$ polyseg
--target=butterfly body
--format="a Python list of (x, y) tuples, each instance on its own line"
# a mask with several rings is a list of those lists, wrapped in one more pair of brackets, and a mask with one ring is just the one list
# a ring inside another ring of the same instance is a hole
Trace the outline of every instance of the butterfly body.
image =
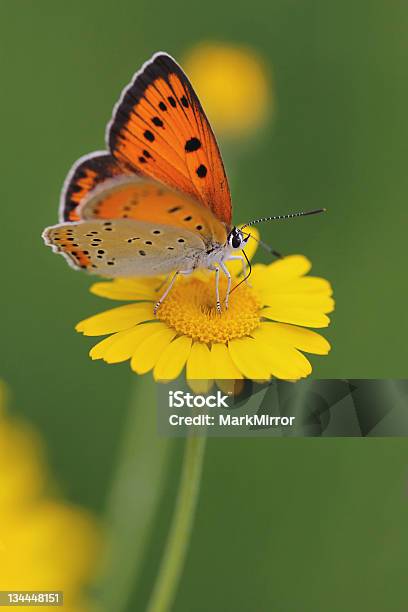
[(65, 257), (72, 267), (103, 276), (152, 276), (175, 273), (165, 294), (156, 305), (156, 309), (167, 294), (178, 274), (187, 274), (201, 267), (216, 271), (217, 307), (220, 311), (218, 283), (220, 269), (228, 276), (227, 304), (231, 281), (224, 261), (244, 257), (232, 254), (244, 247), (248, 238), (231, 226), (232, 210), (229, 188), (222, 160), (214, 134), (191, 84), (179, 65), (166, 53), (158, 53), (145, 63), (122, 94), (106, 132), (108, 151), (101, 151), (82, 157), (74, 164), (65, 181), (60, 204), (60, 224), (45, 229), (43, 236), (46, 244)]

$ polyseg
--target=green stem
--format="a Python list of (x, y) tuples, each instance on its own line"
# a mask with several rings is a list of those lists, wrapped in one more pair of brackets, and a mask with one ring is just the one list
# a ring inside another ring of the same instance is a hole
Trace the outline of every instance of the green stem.
[(199, 492), (206, 439), (206, 435), (200, 436), (191, 435), (186, 441), (181, 478), (172, 523), (156, 581), (148, 607), (148, 612), (169, 612), (173, 603), (181, 576), (190, 539)]

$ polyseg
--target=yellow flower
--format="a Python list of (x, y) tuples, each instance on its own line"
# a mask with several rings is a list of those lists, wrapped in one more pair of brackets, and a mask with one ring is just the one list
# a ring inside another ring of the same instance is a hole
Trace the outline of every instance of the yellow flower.
[[(215, 274), (200, 271), (179, 279), (159, 309), (155, 319), (152, 308), (163, 290), (160, 278), (119, 279), (94, 284), (91, 289), (94, 294), (116, 300), (131, 300), (130, 304), (120, 306), (85, 319), (76, 326), (77, 331), (89, 336), (109, 335), (90, 350), (91, 359), (101, 359), (110, 364), (130, 360), (131, 369), (138, 374), (144, 374), (152, 370), (155, 381), (166, 381), (176, 379), (186, 366), (186, 380), (210, 380), (242, 379), (267, 380), (273, 377), (290, 380), (307, 377), (313, 369), (303, 352), (323, 355), (329, 352), (330, 346), (326, 339), (307, 327), (322, 328), (329, 325), (329, 313), (335, 308), (329, 281), (316, 277), (306, 276), (312, 265), (303, 255), (293, 255), (266, 265), (257, 264), (253, 267), (249, 285), (244, 283), (231, 293), (229, 309), (220, 315), (215, 311)], [(238, 262), (228, 262), (228, 266), (236, 284), (240, 281)], [(246, 249), (251, 256), (256, 246), (255, 240), (250, 240)], [(222, 292), (226, 291), (226, 280), (221, 282)]]
[[(64, 591), (64, 610), (75, 612), (84, 612), (89, 609), (83, 593), (85, 587), (95, 573), (99, 544), (99, 534), (93, 518), (83, 509), (68, 504), (47, 494), (46, 489), (49, 480), (43, 457), (43, 448), (38, 435), (27, 424), (8, 418), (4, 403), (4, 385), (0, 382), (0, 590), (47, 591)], [(26, 606), (4, 606), (5, 610), (34, 610), (38, 607)]]
[(187, 52), (183, 60), (182, 64), (193, 85), (214, 128), (216, 134), (231, 137), (238, 137), (245, 136), (261, 127), (273, 110), (273, 102), (271, 76), (262, 58), (251, 48), (224, 43), (210, 42), (203, 42)]

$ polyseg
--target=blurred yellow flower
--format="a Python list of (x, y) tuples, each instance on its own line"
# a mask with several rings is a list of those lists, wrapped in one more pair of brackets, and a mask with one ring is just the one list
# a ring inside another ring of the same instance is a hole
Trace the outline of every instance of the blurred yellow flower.
[(252, 49), (248, 47), (216, 42), (204, 42), (189, 50), (184, 56), (182, 64), (192, 83), (214, 128), (215, 133), (227, 137), (240, 137), (248, 135), (261, 127), (273, 110), (273, 97), (271, 75), (265, 64), (264, 60)]
[[(43, 449), (39, 439), (33, 430), (23, 423), (15, 424), (8, 419), (2, 412), (4, 408), (3, 402), (0, 413), (0, 516), (11, 508), (14, 510), (24, 508), (43, 493), (45, 485), (45, 475), (41, 458)], [(0, 517), (0, 531), (2, 529)]]
[[(158, 297), (159, 278), (118, 279), (94, 284), (90, 290), (97, 295), (117, 300), (132, 300), (133, 303), (106, 311), (80, 322), (75, 329), (89, 336), (110, 335), (92, 348), (90, 352), (91, 359), (102, 359), (109, 364), (130, 360), (131, 368), (140, 375), (152, 370), (155, 381), (172, 380), (178, 377), (186, 366), (186, 380), (268, 379), (272, 377), (295, 380), (308, 376), (312, 370), (311, 364), (302, 352), (324, 355), (329, 352), (330, 346), (326, 339), (307, 327), (323, 328), (329, 325), (328, 313), (335, 307), (329, 282), (321, 278), (306, 276), (311, 267), (310, 261), (300, 255), (293, 255), (266, 265), (254, 265), (250, 279), (251, 285), (243, 284), (231, 293), (229, 308), (218, 315), (215, 306), (215, 288), (213, 274), (200, 271), (179, 280), (159, 309), (156, 320), (152, 310)], [(227, 262), (228, 267), (236, 282), (240, 281), (238, 262)], [(256, 243), (254, 239), (247, 244), (248, 255), (253, 255)], [(226, 280), (221, 289), (226, 291)]]
[[(46, 493), (48, 478), (44, 462), (41, 443), (36, 433), (24, 423), (10, 419), (7, 415), (4, 404), (4, 385), (0, 383), (0, 590), (39, 591), (64, 591), (64, 611), (85, 612), (88, 608), (83, 591), (87, 584), (94, 575), (99, 545), (99, 534), (94, 520), (84, 510), (55, 499)], [(25, 605), (1, 608), (7, 610), (33, 610), (39, 608)]]

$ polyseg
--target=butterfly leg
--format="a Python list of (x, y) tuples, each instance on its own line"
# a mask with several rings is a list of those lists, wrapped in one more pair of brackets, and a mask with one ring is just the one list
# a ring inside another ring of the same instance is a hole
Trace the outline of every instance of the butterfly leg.
[(229, 294), (230, 296), (232, 278), (230, 273), (228, 269), (223, 262), (220, 262), (220, 266), (224, 273), (227, 278), (227, 287), (225, 299), (225, 307), (226, 311), (228, 309), (229, 301)]
[(160, 298), (156, 303), (153, 310), (154, 315), (156, 315), (159, 308), (171, 290), (177, 278), (180, 274), (184, 275), (188, 275), (192, 273), (193, 270), (185, 271), (180, 271), (182, 270), (175, 272), (167, 288)]
[(214, 265), (212, 265), (207, 269), (215, 271), (216, 278), (215, 282), (216, 288), (216, 306), (218, 314), (221, 314), (221, 306), (219, 288), (219, 278), (220, 270), (218, 262)]

